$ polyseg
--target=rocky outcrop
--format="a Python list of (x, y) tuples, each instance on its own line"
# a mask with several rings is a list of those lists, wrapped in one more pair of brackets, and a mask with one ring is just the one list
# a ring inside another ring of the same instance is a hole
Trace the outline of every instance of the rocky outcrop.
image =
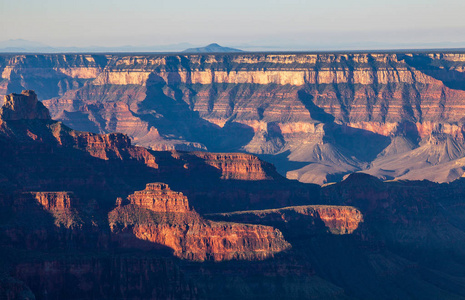
[(130, 204), (136, 205), (141, 207), (146, 208), (152, 211), (161, 213), (170, 212), (185, 213), (190, 211), (188, 202), (187, 198), (181, 193), (172, 191), (167, 184), (161, 183), (150, 183), (146, 185), (146, 189), (142, 191), (136, 191), (133, 195), (128, 196), (128, 200)]
[(320, 218), (329, 229), (332, 233), (339, 234), (350, 234), (354, 232), (359, 226), (362, 221), (363, 223), (363, 215), (359, 210), (354, 207), (328, 206), (315, 206), (314, 209)]
[(228, 180), (270, 180), (280, 177), (276, 172), (274, 166), (261, 160), (257, 157), (253, 155), (242, 153), (219, 153), (197, 152), (191, 153), (202, 160), (202, 162), (221, 171), (221, 178)]
[(144, 191), (138, 191), (127, 197), (127, 205), (119, 206), (109, 213), (109, 223), (115, 239), (123, 247), (131, 247), (134, 243), (134, 238), (152, 243), (156, 247), (169, 247), (176, 256), (187, 259), (200, 261), (209, 260), (219, 261), (235, 259), (259, 260), (271, 257), (276, 253), (286, 250), (291, 246), (284, 239), (280, 231), (271, 227), (258, 225), (249, 225), (233, 223), (222, 223), (205, 220), (194, 211), (189, 209), (187, 198), (180, 193), (173, 192), (165, 183), (149, 183)]
[(67, 192), (31, 192), (30, 194), (36, 199), (38, 203), (48, 210), (63, 210), (72, 208), (76, 208), (78, 206), (78, 202), (73, 193)]
[(127, 135), (116, 133), (107, 134), (101, 135), (97, 134), (77, 132), (74, 131), (70, 134), (73, 139), (73, 144), (78, 148), (84, 150), (92, 156), (98, 158), (106, 160), (113, 159), (123, 160), (124, 159), (132, 159), (143, 162), (147, 166), (153, 168), (158, 168), (155, 156), (149, 153), (145, 148), (132, 146), (131, 141)]
[[(116, 197), (125, 197), (141, 187), (137, 180), (144, 183), (163, 181), (190, 198), (198, 212), (207, 212), (240, 210), (304, 204), (317, 198), (318, 187), (313, 185), (294, 184), (291, 193), (273, 182), (286, 180), (276, 172), (274, 166), (250, 154), (242, 153), (217, 153), (172, 151), (156, 152), (132, 145), (130, 138), (126, 135), (117, 133), (99, 134), (72, 130), (60, 122), (49, 120), (20, 120), (12, 124), (5, 122), (0, 127), (1, 154), (5, 159), (1, 161), (2, 168), (8, 171), (8, 176), (1, 177), (0, 184), (13, 190), (20, 188), (24, 191), (72, 191), (81, 199), (94, 198), (96, 193), (103, 198), (106, 205), (113, 205)], [(257, 180), (262, 182), (260, 188), (254, 184)], [(66, 176), (58, 175), (63, 173), (70, 174)], [(38, 154), (42, 159), (36, 160)]]
[(237, 222), (259, 224), (273, 224), (274, 226), (281, 227), (286, 223), (307, 222), (313, 224), (313, 231), (318, 230), (319, 222), (322, 222), (327, 229), (334, 234), (351, 234), (358, 228), (363, 219), (363, 215), (357, 208), (348, 206), (311, 205), (306, 206), (297, 206), (274, 209), (249, 211), (235, 212), (220, 214), (213, 214), (209, 216), (215, 219), (220, 219), (233, 221)]
[[(106, 160), (113, 159), (121, 160), (131, 158), (135, 160), (142, 161), (146, 165), (153, 168), (157, 168), (154, 156), (149, 153), (146, 149), (132, 146), (130, 138), (126, 135), (120, 133), (98, 134), (86, 132), (75, 131), (64, 125), (60, 122), (52, 121), (47, 108), (39, 101), (34, 91), (24, 91), (20, 94), (11, 94), (5, 96), (4, 104), (0, 111), (0, 133), (11, 138), (17, 142), (32, 141), (49, 143), (45, 148), (51, 145), (61, 147), (76, 148), (84, 151), (94, 157)], [(34, 127), (27, 123), (28, 120), (34, 122)], [(18, 121), (12, 126), (7, 122)], [(20, 149), (14, 149), (15, 152)]]
[(20, 94), (13, 94), (5, 96), (3, 107), (0, 110), (0, 119), (4, 121), (25, 120), (39, 119), (40, 120), (49, 120), (51, 119), (47, 108), (40, 102), (38, 102), (37, 96), (34, 91), (30, 90), (25, 90)]

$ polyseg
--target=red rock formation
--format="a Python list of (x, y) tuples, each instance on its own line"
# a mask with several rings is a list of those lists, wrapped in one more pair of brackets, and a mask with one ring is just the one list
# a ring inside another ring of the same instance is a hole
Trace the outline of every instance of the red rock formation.
[[(69, 211), (78, 207), (79, 206), (79, 202), (77, 198), (73, 192), (65, 191), (60, 192), (24, 192), (17, 196), (13, 197), (14, 199), (13, 204), (11, 204), (14, 209), (19, 211), (32, 209), (41, 207), (40, 208), (44, 210), (59, 212)], [(35, 205), (39, 203), (39, 206)]]
[(172, 191), (167, 184), (161, 183), (150, 183), (146, 185), (146, 189), (142, 191), (136, 191), (133, 195), (128, 196), (128, 200), (130, 204), (132, 204), (149, 209), (155, 212), (161, 212), (159, 213), (170, 212), (184, 213), (190, 211), (188, 202), (187, 198), (181, 193)]
[(94, 157), (107, 160), (110, 159), (132, 159), (144, 162), (145, 165), (152, 168), (158, 168), (158, 164), (156, 162), (156, 157), (150, 153), (144, 148), (131, 145), (131, 141), (127, 135), (116, 133), (101, 135), (77, 132), (73, 131), (71, 135), (74, 139), (76, 146), (84, 150)]
[(155, 157), (146, 150), (145, 148), (132, 146), (131, 141), (128, 136), (120, 133), (100, 134), (94, 134), (86, 132), (81, 132), (71, 131), (70, 135), (72, 138), (72, 145), (89, 153), (91, 156), (106, 160), (111, 159), (117, 159), (121, 160), (130, 158), (142, 161), (149, 167), (158, 168)]
[[(23, 91), (20, 95), (16, 94), (6, 95), (4, 100), (5, 104), (0, 111), (0, 133), (16, 138), (18, 140), (23, 140), (46, 141), (51, 144), (64, 147), (77, 148), (85, 151), (94, 157), (106, 160), (111, 159), (133, 159), (139, 161), (152, 168), (157, 168), (158, 166), (153, 155), (148, 152), (146, 148), (132, 146), (130, 138), (127, 135), (119, 133), (97, 134), (86, 132), (75, 131), (65, 126), (60, 122), (52, 122), (47, 109), (42, 103), (38, 101), (37, 96), (34, 91)], [(29, 126), (25, 123), (17, 123), (13, 127), (5, 123), (20, 120), (38, 120), (51, 121), (39, 123), (35, 126)]]
[(192, 153), (192, 154), (202, 159), (203, 162), (220, 170), (222, 179), (247, 180), (268, 180), (273, 179), (279, 176), (275, 171), (272, 165), (259, 159), (259, 158), (253, 155), (242, 153), (219, 153), (197, 152)]
[(363, 215), (359, 210), (354, 207), (340, 206), (314, 206), (315, 211), (331, 232), (341, 234), (349, 234), (354, 232), (359, 226), (362, 221), (363, 223)]
[[(13, 226), (7, 226), (0, 236), (3, 242), (12, 245), (16, 245), (27, 251), (47, 251), (51, 249), (58, 249), (84, 247), (86, 243), (95, 243), (94, 239), (98, 230), (96, 224), (92, 225), (91, 217), (82, 212), (78, 198), (71, 192), (25, 192), (23, 193), (15, 193), (6, 197), (6, 203), (1, 203), (2, 210), (8, 211), (14, 221)], [(85, 219), (91, 223), (86, 225)]]
[(49, 120), (51, 119), (48, 111), (46, 107), (40, 102), (38, 102), (37, 96), (34, 91), (29, 90), (25, 90), (20, 94), (13, 94), (5, 96), (3, 106), (0, 110), (0, 119), (5, 121), (9, 121), (26, 119), (33, 120), (31, 119)]
[(47, 210), (63, 210), (67, 209), (74, 208), (78, 205), (77, 199), (74, 197), (73, 193), (67, 192), (33, 192), (29, 193)]
[(209, 260), (218, 261), (222, 261), (234, 259), (245, 260), (261, 260), (272, 257), (276, 254), (290, 248), (290, 244), (286, 242), (280, 231), (269, 226), (255, 225), (247, 225), (235, 223), (222, 223), (206, 221), (193, 221), (189, 219), (184, 219), (182, 223), (188, 223), (182, 225), (180, 224), (176, 225), (160, 224), (148, 226), (141, 224), (135, 225), (132, 231), (137, 238), (166, 246), (174, 250), (174, 255), (186, 259), (200, 261)]
[[(12, 171), (14, 175), (3, 183), (13, 188), (14, 184), (24, 185), (22, 191), (39, 190), (45, 191), (66, 190), (77, 192), (80, 199), (91, 199), (95, 193), (103, 194), (105, 205), (113, 204), (114, 198), (129, 194), (133, 189), (135, 178), (153, 182), (163, 180), (191, 197), (198, 211), (207, 212), (236, 210), (307, 203), (316, 196), (315, 187), (296, 186), (295, 193), (275, 188), (274, 181), (283, 179), (271, 164), (264, 162), (253, 155), (242, 153), (227, 154), (199, 152), (190, 153), (182, 152), (153, 152), (141, 147), (133, 146), (127, 135), (115, 133), (102, 134), (74, 131), (60, 122), (49, 120), (36, 120), (30, 121), (19, 122), (5, 121), (0, 128), (0, 137), (5, 137), (5, 149), (0, 149), (7, 159), (3, 161), (4, 168)], [(268, 181), (261, 189), (251, 187), (252, 181)], [(230, 186), (229, 179), (235, 179), (235, 191), (226, 191), (223, 186)], [(36, 154), (40, 154), (43, 159), (36, 161)], [(71, 175), (65, 176), (56, 176), (64, 173)]]
[(284, 239), (280, 231), (268, 226), (239, 224), (235, 223), (222, 223), (205, 220), (194, 211), (189, 210), (187, 198), (180, 193), (172, 192), (166, 184), (158, 183), (147, 184), (146, 190), (136, 192), (128, 197), (129, 205), (119, 206), (109, 213), (109, 223), (116, 240), (123, 246), (129, 247), (134, 243), (132, 239), (127, 240), (133, 235), (136, 239), (148, 241), (156, 245), (160, 245), (171, 248), (176, 256), (187, 259), (200, 261), (209, 260), (219, 261), (235, 259), (260, 260), (271, 257), (276, 253), (289, 249), (290, 245)]
[(351, 234), (358, 228), (363, 219), (363, 215), (357, 208), (349, 206), (314, 205), (307, 205), (303, 206), (295, 206), (276, 209), (245, 211), (208, 215), (214, 218), (246, 223), (255, 223), (272, 224), (279, 227), (280, 222), (282, 226), (283, 223), (303, 221), (308, 223), (313, 222), (315, 227), (318, 221), (322, 221), (328, 230), (334, 234)]

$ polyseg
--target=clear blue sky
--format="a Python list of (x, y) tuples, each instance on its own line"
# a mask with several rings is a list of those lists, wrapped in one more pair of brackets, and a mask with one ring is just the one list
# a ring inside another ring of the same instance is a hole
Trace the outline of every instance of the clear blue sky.
[(303, 45), (310, 47), (314, 45), (343, 45), (381, 43), (399, 45), (416, 43), (465, 42), (465, 0), (326, 0), (322, 1), (288, 0), (237, 0), (233, 1), (213, 0), (53, 0), (0, 0), (0, 41), (19, 38), (41, 42), (53, 46), (81, 46), (160, 45), (185, 42), (202, 45), (212, 42), (233, 46), (244, 44), (257, 45), (281, 45), (290, 49)]

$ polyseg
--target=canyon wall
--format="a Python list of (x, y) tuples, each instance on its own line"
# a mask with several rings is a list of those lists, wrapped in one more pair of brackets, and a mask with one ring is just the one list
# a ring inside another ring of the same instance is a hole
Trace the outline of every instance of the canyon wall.
[[(221, 152), (242, 151), (261, 155), (277, 165), (278, 171), (289, 178), (309, 182), (322, 183), (340, 180), (347, 173), (363, 170), (385, 179), (403, 178), (420, 179), (422, 172), (425, 179), (442, 182), (452, 180), (462, 175), (465, 169), (464, 163), (456, 160), (463, 157), (463, 123), (465, 91), (465, 54), (458, 52), (437, 52), (342, 53), (294, 54), (253, 53), (249, 54), (129, 55), (2, 55), (0, 62), (3, 93), (35, 88), (39, 91), (47, 87), (47, 92), (39, 94), (53, 117), (76, 129), (102, 133), (121, 132), (128, 134), (135, 144), (158, 150), (205, 150)], [(460, 150), (455, 152), (444, 142), (440, 142), (440, 149), (432, 149), (430, 139), (438, 136), (451, 138)], [(420, 156), (414, 163), (391, 164), (392, 160), (404, 160), (408, 156)], [(424, 162), (438, 155), (448, 158), (430, 165)], [(422, 155), (410, 152), (421, 148)]]
[(37, 201), (39, 203), (47, 210), (63, 210), (67, 209), (74, 208), (79, 204), (77, 200), (72, 193), (64, 192), (32, 192), (32, 194)]
[(285, 225), (291, 227), (288, 223), (294, 223), (293, 230), (297, 230), (295, 224), (299, 222), (300, 226), (309, 232), (322, 231), (327, 230), (334, 234), (350, 234), (354, 232), (363, 221), (363, 215), (357, 208), (348, 206), (312, 205), (306, 206), (297, 206), (275, 209), (233, 212), (229, 213), (207, 215), (209, 217), (245, 223), (260, 224), (271, 224), (279, 228)]
[(187, 198), (181, 193), (172, 191), (167, 184), (161, 183), (150, 183), (146, 185), (146, 189), (142, 191), (136, 191), (133, 195), (128, 196), (128, 200), (130, 204), (137, 205), (155, 212), (175, 212), (184, 213), (189, 211), (189, 204)]

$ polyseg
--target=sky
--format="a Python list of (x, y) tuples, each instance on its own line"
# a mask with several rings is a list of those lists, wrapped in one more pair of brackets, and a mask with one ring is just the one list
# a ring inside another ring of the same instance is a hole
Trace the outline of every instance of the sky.
[(22, 39), (40, 42), (54, 47), (59, 46), (72, 47), (103, 46), (110, 47), (126, 45), (143, 46), (189, 43), (195, 45), (204, 45), (215, 42), (225, 46), (248, 48), (268, 47), (285, 50), (306, 50), (368, 48), (401, 48), (424, 45), (465, 46), (465, 0), (459, 0), (306, 0), (236, 0), (232, 1), (214, 0), (19, 0), (0, 0), (0, 41), (12, 39)]

